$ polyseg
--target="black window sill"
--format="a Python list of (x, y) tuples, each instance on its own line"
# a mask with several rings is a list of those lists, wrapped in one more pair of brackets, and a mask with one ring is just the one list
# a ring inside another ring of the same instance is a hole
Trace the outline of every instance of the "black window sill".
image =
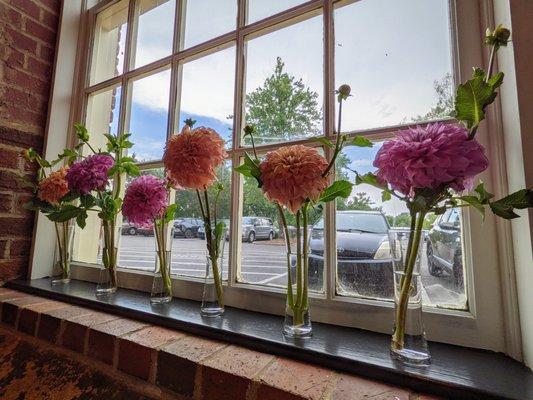
[(533, 399), (533, 373), (525, 366), (502, 354), (437, 343), (429, 343), (433, 361), (428, 368), (406, 367), (392, 361), (389, 355), (390, 336), (362, 330), (317, 323), (313, 324), (313, 339), (296, 341), (284, 339), (281, 330), (283, 321), (281, 317), (231, 308), (227, 308), (223, 319), (201, 318), (198, 302), (176, 298), (165, 306), (151, 307), (147, 293), (121, 289), (107, 299), (95, 298), (95, 284), (72, 280), (69, 285), (52, 287), (48, 278), (28, 281), (20, 280), (8, 282), (6, 287), (139, 320), (188, 332), (194, 334), (232, 343), (264, 352), (288, 357), (334, 369), (410, 388), (417, 391), (458, 399)]

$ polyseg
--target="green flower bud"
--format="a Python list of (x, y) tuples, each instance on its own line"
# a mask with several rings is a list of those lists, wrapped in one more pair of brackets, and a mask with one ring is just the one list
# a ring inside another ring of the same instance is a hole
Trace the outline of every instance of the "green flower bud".
[(511, 34), (510, 30), (506, 28), (500, 24), (492, 31), (487, 27), (485, 41), (488, 45), (495, 46), (506, 46), (509, 40)]
[(255, 129), (253, 125), (246, 125), (244, 128), (244, 130), (245, 136), (253, 134), (255, 131)]

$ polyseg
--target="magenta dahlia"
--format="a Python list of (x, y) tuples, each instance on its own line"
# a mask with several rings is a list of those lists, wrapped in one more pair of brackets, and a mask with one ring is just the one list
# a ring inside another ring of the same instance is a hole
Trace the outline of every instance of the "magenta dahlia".
[(104, 190), (109, 180), (108, 172), (114, 164), (114, 160), (110, 155), (97, 154), (93, 155), (73, 164), (69, 169), (66, 175), (66, 179), (70, 190), (83, 194), (87, 194), (94, 190)]
[(143, 175), (133, 180), (127, 188), (122, 206), (122, 214), (130, 222), (138, 227), (149, 228), (153, 226), (154, 219), (162, 217), (168, 203), (168, 193), (165, 181), (154, 176), (150, 175)]
[(466, 128), (455, 124), (446, 124), (438, 122), (422, 127), (420, 126), (397, 132), (394, 139), (385, 142), (377, 154), (373, 164), (378, 169), (377, 176), (380, 181), (389, 183), (392, 188), (407, 196), (413, 196), (415, 189), (425, 188), (436, 189), (445, 185), (457, 191), (461, 191), (472, 188), (475, 176), (487, 169), (489, 164), (483, 147), (476, 139), (468, 140), (468, 132)]

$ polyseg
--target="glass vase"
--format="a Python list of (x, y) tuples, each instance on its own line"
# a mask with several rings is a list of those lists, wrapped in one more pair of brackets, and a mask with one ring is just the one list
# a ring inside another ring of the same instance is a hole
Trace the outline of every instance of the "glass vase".
[(72, 252), (74, 230), (74, 226), (70, 220), (63, 222), (54, 222), (57, 240), (51, 279), (51, 284), (55, 286), (70, 283), (70, 264)]
[(422, 258), (422, 249), (424, 245), (423, 235), (421, 231), (406, 231), (389, 230), (389, 242), (394, 276), (395, 308), (395, 321), (391, 344), (391, 357), (405, 364), (419, 366), (429, 365), (431, 357), (425, 335), (423, 321), (422, 298), (422, 285), (420, 271), (420, 266)]
[(154, 223), (154, 236), (156, 245), (155, 258), (155, 269), (150, 300), (151, 304), (155, 305), (169, 303), (172, 299), (172, 283), (170, 274), (171, 264), (171, 252), (173, 233), (173, 229), (169, 229), (169, 223), (158, 222)]
[(283, 333), (285, 337), (292, 338), (301, 338), (303, 339), (312, 337), (312, 327), (309, 309), (309, 286), (308, 282), (309, 268), (309, 243), (312, 230), (308, 228), (297, 229), (293, 239), (289, 235), (285, 235), (287, 250), (287, 274), (288, 278), (287, 287), (287, 294), (285, 316), (283, 327)]
[[(224, 252), (226, 233), (225, 228), (220, 237), (216, 241), (213, 232), (206, 231), (206, 245), (208, 249), (207, 253), (206, 268), (201, 309), (201, 315), (205, 317), (220, 317), (224, 312), (224, 301), (222, 279), (222, 274), (224, 267)], [(215, 246), (216, 251), (209, 251), (210, 246)], [(208, 238), (209, 232), (211, 236)]]
[(118, 232), (115, 228), (114, 224), (108, 221), (103, 221), (102, 232), (102, 251), (101, 256), (100, 275), (96, 290), (96, 296), (104, 296), (112, 294), (116, 292), (118, 288), (117, 278), (118, 256), (118, 247), (117, 243), (118, 239)]

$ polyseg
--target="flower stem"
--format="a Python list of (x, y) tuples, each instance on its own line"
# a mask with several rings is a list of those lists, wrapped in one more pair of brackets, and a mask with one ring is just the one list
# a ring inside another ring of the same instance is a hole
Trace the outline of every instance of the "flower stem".
[(410, 233), (415, 237), (409, 242), (407, 251), (408, 257), (406, 259), (407, 263), (404, 268), (404, 273), (401, 281), (399, 297), (397, 301), (395, 327), (392, 339), (392, 347), (395, 349), (403, 349), (404, 343), (406, 317), (411, 289), (411, 287), (413, 272), (417, 259), (420, 242), (425, 214), (425, 212), (420, 212), (417, 219), (415, 231)]
[(342, 148), (341, 144), (342, 144), (341, 126), (342, 110), (342, 98), (339, 98), (339, 105), (338, 122), (338, 126), (336, 134), (337, 134), (335, 146), (333, 155), (327, 167), (322, 174), (322, 177), (326, 177), (333, 166), (334, 166), (336, 159)]
[(286, 219), (282, 208), (279, 203), (275, 203), (278, 209), (280, 217), (280, 221), (282, 222), (285, 238), (287, 249), (287, 300), (289, 307), (294, 308), (294, 303), (292, 282), (291, 265), (291, 246), (288, 228)]

